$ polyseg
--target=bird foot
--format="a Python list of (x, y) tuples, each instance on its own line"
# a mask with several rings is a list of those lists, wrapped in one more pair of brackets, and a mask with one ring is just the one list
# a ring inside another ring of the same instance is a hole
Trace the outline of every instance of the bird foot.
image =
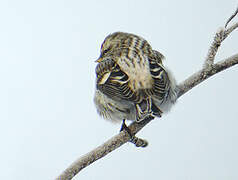
[(143, 124), (148, 122), (149, 121), (153, 120), (155, 117), (151, 115), (149, 115), (147, 116), (143, 119), (139, 121), (136, 121), (137, 123), (142, 125)]
[(132, 143), (137, 147), (144, 147), (148, 146), (148, 141), (144, 139), (139, 138), (135, 136), (131, 138), (130, 142)]
[(129, 142), (133, 143), (136, 147), (144, 147), (148, 146), (148, 141), (137, 137), (134, 135), (125, 123), (125, 119), (124, 119), (121, 127), (120, 132), (124, 130), (129, 134), (130, 138), (131, 138)]

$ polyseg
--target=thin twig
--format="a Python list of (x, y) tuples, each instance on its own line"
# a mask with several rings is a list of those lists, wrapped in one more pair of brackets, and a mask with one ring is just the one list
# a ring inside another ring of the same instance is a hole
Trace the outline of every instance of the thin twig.
[(203, 69), (195, 73), (188, 78), (186, 80), (179, 84), (179, 88), (180, 90), (178, 94), (178, 98), (194, 87), (208, 78), (215, 74), (228, 68), (237, 64), (238, 64), (238, 53), (230, 57), (218, 62), (219, 63), (214, 64), (212, 68), (210, 70), (206, 69)]
[(238, 13), (238, 5), (236, 10), (230, 17), (227, 21), (225, 25), (225, 29), (229, 23)]
[(229, 17), (224, 27), (219, 28), (215, 35), (215, 36), (211, 45), (208, 51), (208, 53), (204, 63), (204, 68), (212, 68), (210, 67), (214, 64), (214, 60), (217, 53), (218, 49), (219, 48), (221, 44), (232, 31), (237, 28), (238, 24), (238, 23), (234, 24), (234, 25), (227, 29), (227, 26), (232, 19), (238, 14), (238, 5), (237, 8), (235, 12)]
[(223, 40), (234, 30), (237, 28), (238, 28), (238, 22), (234, 24), (227, 29), (225, 30), (224, 35), (224, 39)]
[(207, 57), (206, 57), (204, 65), (204, 68), (209, 68), (214, 64), (214, 60), (219, 47), (220, 47), (220, 46), (222, 42), (225, 38), (224, 37), (224, 33), (225, 29), (223, 28), (219, 28), (219, 29), (216, 33), (212, 43), (208, 51)]

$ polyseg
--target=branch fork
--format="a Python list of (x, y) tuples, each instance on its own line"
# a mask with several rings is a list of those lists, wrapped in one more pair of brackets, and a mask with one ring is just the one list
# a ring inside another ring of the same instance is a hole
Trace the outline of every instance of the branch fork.
[(207, 57), (206, 57), (204, 65), (204, 69), (208, 69), (212, 68), (213, 64), (214, 64), (214, 60), (217, 53), (218, 49), (219, 48), (221, 44), (232, 31), (237, 28), (238, 24), (238, 23), (236, 23), (230, 27), (228, 29), (227, 27), (228, 25), (231, 21), (238, 13), (238, 6), (236, 10), (232, 15), (227, 21), (225, 24), (225, 26), (218, 29), (218, 31), (216, 33), (212, 43), (208, 51)]

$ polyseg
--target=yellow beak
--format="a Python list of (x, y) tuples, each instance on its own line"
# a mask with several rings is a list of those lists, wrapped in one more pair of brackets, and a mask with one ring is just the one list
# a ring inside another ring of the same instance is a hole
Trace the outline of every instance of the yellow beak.
[(103, 59), (104, 58), (100, 58), (95, 61), (96, 62), (100, 63)]

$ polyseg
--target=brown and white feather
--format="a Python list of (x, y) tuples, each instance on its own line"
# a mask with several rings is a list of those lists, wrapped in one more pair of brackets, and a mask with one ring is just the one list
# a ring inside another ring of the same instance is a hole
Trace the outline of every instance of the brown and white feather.
[[(165, 109), (166, 112), (176, 100), (176, 84), (172, 76), (162, 65), (162, 61), (164, 57), (160, 52), (153, 50), (146, 40), (136, 35), (127, 33), (117, 32), (106, 37), (101, 47), (101, 53), (96, 70), (96, 74), (97, 78), (96, 83), (96, 91), (94, 100), (98, 111), (104, 118), (114, 120), (120, 120), (124, 119), (141, 121), (145, 116), (153, 114), (153, 111), (158, 111), (156, 115), (160, 116), (160, 109)], [(164, 104), (171, 104), (165, 108)]]

